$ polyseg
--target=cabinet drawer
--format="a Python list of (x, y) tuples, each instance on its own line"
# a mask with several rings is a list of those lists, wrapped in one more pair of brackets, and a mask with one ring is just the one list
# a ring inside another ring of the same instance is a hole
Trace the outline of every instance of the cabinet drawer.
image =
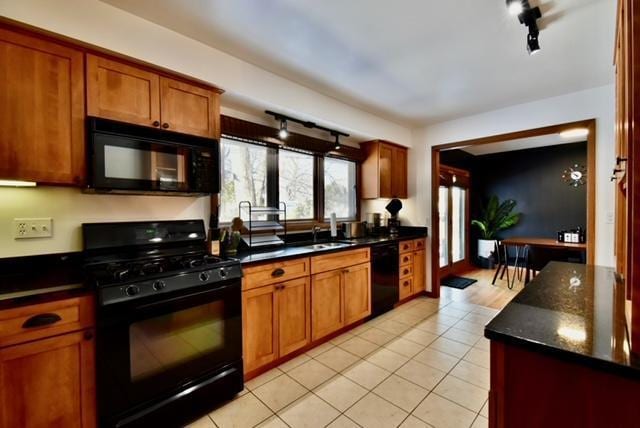
[(406, 240), (408, 241), (401, 241), (399, 245), (399, 250), (400, 254), (402, 254), (408, 252), (412, 252), (414, 249), (414, 241), (410, 240)]
[(414, 270), (414, 266), (412, 265), (406, 265), (400, 267), (399, 276), (402, 279), (413, 275)]
[(399, 256), (399, 264), (400, 266), (404, 266), (413, 264), (414, 256), (412, 253), (404, 253)]
[(242, 285), (242, 290), (248, 290), (267, 285), (277, 283), (281, 283), (293, 279), (309, 275), (309, 258), (301, 258), (299, 259), (289, 260), (281, 262), (264, 264), (242, 268), (244, 275)]
[(399, 290), (399, 299), (402, 300), (412, 295), (412, 285), (413, 279), (410, 277), (406, 277), (408, 278), (404, 278), (400, 279)]
[(26, 306), (0, 311), (0, 346), (11, 345), (88, 328), (94, 326), (94, 305), (93, 296), (82, 296), (73, 298)]
[(325, 255), (318, 256), (311, 258), (311, 273), (314, 274), (343, 268), (369, 262), (370, 258), (370, 248), (362, 248), (360, 249), (341, 251)]
[(414, 245), (414, 249), (415, 251), (422, 250), (426, 248), (426, 239), (422, 238), (420, 238), (413, 241)]

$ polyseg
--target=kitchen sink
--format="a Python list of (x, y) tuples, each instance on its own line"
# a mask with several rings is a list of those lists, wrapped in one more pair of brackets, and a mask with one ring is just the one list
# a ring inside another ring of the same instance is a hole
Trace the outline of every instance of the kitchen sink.
[(325, 242), (323, 243), (319, 243), (302, 245), (299, 247), (315, 250), (331, 249), (338, 248), (347, 247), (354, 244), (349, 243), (339, 242)]

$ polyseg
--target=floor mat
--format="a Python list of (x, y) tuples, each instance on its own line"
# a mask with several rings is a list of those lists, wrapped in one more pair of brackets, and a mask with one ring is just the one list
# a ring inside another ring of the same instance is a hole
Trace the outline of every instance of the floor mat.
[(441, 280), (441, 286), (445, 286), (454, 288), (459, 289), (464, 289), (478, 281), (475, 279), (467, 278), (455, 276), (449, 276)]

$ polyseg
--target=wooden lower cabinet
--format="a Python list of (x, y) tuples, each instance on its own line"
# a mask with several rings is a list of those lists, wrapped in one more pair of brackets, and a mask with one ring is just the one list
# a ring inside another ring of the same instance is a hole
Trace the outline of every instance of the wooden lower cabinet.
[(343, 275), (344, 283), (344, 312), (345, 326), (371, 315), (371, 268), (369, 263), (349, 267)]
[(268, 285), (243, 292), (243, 320), (244, 372), (248, 373), (309, 344), (311, 339), (310, 286), (309, 277), (304, 277), (277, 284)]
[(413, 254), (413, 285), (412, 294), (417, 294), (426, 291), (426, 253), (424, 249), (420, 251), (415, 251)]
[(312, 339), (316, 340), (342, 328), (345, 324), (344, 315), (344, 297), (342, 284), (344, 275), (342, 270), (336, 270), (312, 275)]
[(93, 331), (86, 330), (7, 347), (0, 349), (0, 428), (27, 427), (95, 427), (95, 361)]
[(247, 372), (274, 361), (278, 355), (277, 330), (277, 312), (276, 289), (274, 284), (242, 292), (243, 332), (243, 346), (244, 370)]
[(311, 301), (310, 280), (307, 276), (281, 284), (277, 294), (278, 320), (278, 332), (279, 356), (285, 356), (301, 348), (310, 343), (311, 339)]
[(370, 263), (363, 263), (348, 268), (335, 270), (312, 275), (312, 339), (316, 340), (326, 336), (346, 326), (362, 319), (371, 314), (371, 270)]

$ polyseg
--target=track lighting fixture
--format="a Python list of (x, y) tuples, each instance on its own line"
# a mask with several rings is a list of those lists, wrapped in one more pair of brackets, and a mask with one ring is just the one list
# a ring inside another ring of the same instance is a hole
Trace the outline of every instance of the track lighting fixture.
[(539, 29), (536, 21), (541, 18), (542, 15), (539, 7), (531, 7), (529, 0), (506, 0), (506, 4), (510, 14), (519, 16), (518, 17), (519, 22), (528, 28), (527, 41), (527, 50), (531, 56), (540, 51), (539, 36)]
[(285, 119), (281, 119), (280, 125), (280, 129), (278, 134), (280, 139), (283, 140), (287, 138), (289, 134), (287, 128), (287, 122)]
[(349, 137), (349, 134), (339, 131), (321, 126), (313, 122), (300, 120), (293, 117), (267, 110), (265, 113), (271, 116), (273, 116), (276, 121), (280, 121), (280, 127), (278, 134), (280, 140), (285, 140), (289, 135), (287, 127), (287, 122), (294, 122), (302, 125), (307, 128), (314, 129), (318, 129), (330, 133), (330, 135), (336, 137), (333, 146), (336, 151), (341, 149), (340, 137)]
[(334, 149), (336, 150), (340, 150), (341, 146), (339, 139), (340, 135), (336, 133), (335, 136), (335, 142)]
[(522, 13), (523, 9), (523, 7), (522, 0), (506, 0), (507, 7), (510, 14), (514, 16), (517, 16)]
[(527, 49), (530, 55), (533, 55), (540, 51), (540, 47), (538, 39), (538, 35), (539, 34), (530, 32), (527, 37)]

